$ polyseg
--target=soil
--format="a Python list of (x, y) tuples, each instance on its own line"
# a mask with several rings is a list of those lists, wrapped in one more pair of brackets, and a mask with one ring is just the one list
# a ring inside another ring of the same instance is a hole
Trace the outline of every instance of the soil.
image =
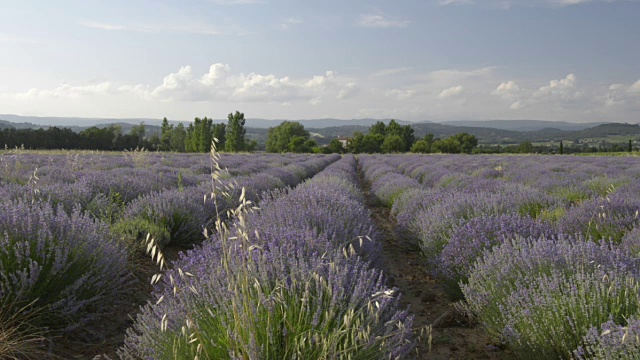
[[(152, 287), (150, 283), (152, 276), (159, 272), (159, 267), (149, 257), (139, 252), (132, 261), (133, 284), (120, 299), (113, 299), (111, 306), (114, 310), (109, 312), (109, 316), (85, 327), (81, 333), (72, 333), (59, 339), (54, 339), (56, 346), (52, 350), (54, 359), (88, 359), (101, 360), (118, 359), (117, 350), (124, 345), (125, 332), (134, 322), (135, 317), (139, 310), (151, 297)], [(167, 264), (179, 257), (180, 253), (187, 248), (169, 245), (162, 250)]]
[(369, 190), (369, 186), (360, 175), (368, 206), (372, 212), (373, 219), (381, 235), (383, 250), (384, 270), (389, 280), (389, 285), (397, 287), (401, 295), (402, 305), (408, 307), (415, 317), (413, 326), (418, 336), (421, 334), (417, 348), (417, 359), (513, 359), (512, 355), (496, 346), (486, 335), (482, 328), (466, 315), (455, 308), (455, 303), (448, 298), (443, 285), (429, 275), (419, 248), (408, 239), (396, 231), (396, 222), (388, 208), (380, 204), (378, 199)]

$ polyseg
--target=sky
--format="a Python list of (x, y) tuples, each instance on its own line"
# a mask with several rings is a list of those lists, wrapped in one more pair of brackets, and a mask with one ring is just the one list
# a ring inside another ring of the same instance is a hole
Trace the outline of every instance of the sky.
[(220, 119), (239, 109), (248, 118), (280, 119), (355, 118), (392, 118), (413, 121), (524, 119), (581, 122), (607, 121), (640, 123), (640, 0), (195, 0), (0, 0), (0, 114), (43, 116), (109, 118), (163, 118), (186, 120), (205, 116)]

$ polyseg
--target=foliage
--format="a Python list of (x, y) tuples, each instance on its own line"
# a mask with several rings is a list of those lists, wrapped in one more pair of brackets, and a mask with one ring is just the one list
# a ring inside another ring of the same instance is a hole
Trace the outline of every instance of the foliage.
[(45, 327), (52, 331), (68, 331), (78, 328), (102, 315), (114, 298), (123, 293), (130, 280), (127, 269), (125, 248), (113, 239), (106, 224), (93, 220), (77, 211), (69, 215), (60, 208), (54, 209), (47, 202), (30, 204), (20, 201), (1, 201), (0, 232), (4, 234), (0, 239), (0, 302), (6, 305), (2, 308), (3, 316), (11, 316), (19, 311), (29, 314), (30, 309), (41, 309), (29, 320), (30, 324)]
[(266, 144), (266, 152), (298, 152), (291, 149), (301, 146), (294, 144), (294, 142), (303, 144), (309, 137), (309, 132), (305, 130), (303, 125), (298, 122), (283, 121), (279, 126), (269, 128), (268, 132), (268, 136)]
[(244, 126), (245, 122), (244, 113), (240, 113), (238, 110), (234, 113), (228, 113), (228, 123), (226, 129), (226, 137), (225, 150), (229, 152), (238, 152), (246, 150), (245, 137), (246, 130)]
[(470, 273), (469, 284), (461, 286), (469, 309), (480, 321), (491, 336), (508, 344), (518, 358), (570, 358), (573, 351), (583, 344), (583, 339), (592, 328), (610, 320), (622, 325), (626, 317), (637, 315), (640, 310), (639, 288), (637, 282), (639, 273), (633, 257), (609, 244), (599, 245), (581, 238), (559, 237), (536, 239), (532, 238), (507, 241), (480, 259)]
[(434, 140), (434, 135), (432, 134), (427, 134), (424, 138), (417, 141), (411, 146), (410, 151), (413, 153), (431, 153)]
[(472, 135), (465, 133), (461, 133), (452, 136), (445, 139), (441, 139), (435, 140), (432, 146), (432, 150), (435, 152), (448, 153), (465, 153), (470, 154), (474, 148), (478, 145), (478, 141), (476, 137)]
[[(259, 213), (249, 214), (252, 204), (247, 202), (242, 191), (239, 207), (231, 214), (235, 221), (230, 229), (218, 219), (215, 233), (202, 246), (183, 255), (157, 285), (153, 301), (146, 305), (127, 334), (125, 345), (120, 354), (123, 358), (232, 359), (236, 358), (311, 359), (350, 358), (354, 359), (399, 358), (409, 355), (414, 346), (410, 328), (412, 319), (407, 312), (397, 309), (399, 302), (393, 290), (384, 287), (382, 274), (363, 261), (337, 237), (338, 245), (331, 241), (329, 228), (344, 218), (343, 213), (364, 206), (355, 200), (349, 187), (333, 175), (320, 176), (319, 180), (306, 183), (301, 188), (315, 188), (330, 201), (344, 206), (313, 206), (313, 198), (302, 194), (300, 200), (308, 198), (310, 211), (302, 213), (288, 203), (295, 192), (274, 194), (272, 206), (266, 205)], [(264, 216), (268, 219), (283, 212), (299, 219), (293, 222), (307, 225), (292, 227), (284, 223), (258, 219)], [(360, 220), (337, 229), (344, 231), (355, 225), (367, 227)], [(355, 175), (355, 162), (353, 158), (345, 159), (353, 164), (350, 174)], [(341, 166), (336, 172), (349, 171)], [(342, 190), (334, 193), (337, 184)], [(284, 206), (275, 205), (281, 199)], [(344, 195), (348, 201), (340, 200)]]

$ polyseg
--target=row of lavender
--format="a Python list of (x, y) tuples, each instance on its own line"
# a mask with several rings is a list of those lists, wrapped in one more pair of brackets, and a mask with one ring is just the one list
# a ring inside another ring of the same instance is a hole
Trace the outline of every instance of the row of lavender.
[(505, 343), (521, 358), (613, 358), (638, 356), (640, 329), (639, 269), (640, 239), (640, 161), (633, 158), (518, 157), (414, 156), (362, 156), (360, 160), (366, 179), (381, 202), (392, 208), (399, 228), (419, 245), (434, 275), (446, 285), (454, 298), (464, 299), (466, 308), (474, 314), (496, 340)]
[(126, 343), (120, 354), (122, 358), (233, 359), (332, 359), (343, 358), (358, 359), (407, 358), (414, 346), (411, 331), (412, 318), (398, 307), (398, 298), (384, 284), (382, 273), (374, 267), (380, 256), (377, 234), (363, 199), (356, 174), (356, 162), (354, 156), (346, 156), (306, 182), (291, 190), (274, 192), (260, 202), (260, 210), (250, 213), (244, 201), (234, 215), (235, 221), (229, 229), (223, 226), (201, 246), (184, 254), (156, 287), (154, 300), (145, 307), (127, 336)]
[[(148, 232), (164, 241), (160, 246), (172, 242), (190, 244), (201, 242), (203, 230), (211, 224), (216, 215), (211, 205), (202, 199), (210, 191), (211, 169), (208, 157), (198, 156), (146, 154), (136, 159), (107, 155), (57, 156), (19, 154), (2, 157), (3, 174), (0, 180), (0, 301), (0, 327), (3, 332), (13, 332), (24, 348), (40, 348), (40, 339), (82, 328), (82, 335), (91, 337), (100, 335), (89, 330), (117, 308), (119, 299), (130, 303), (126, 296), (134, 281), (129, 260), (135, 258), (130, 240), (137, 240)], [(233, 167), (234, 171), (218, 181), (245, 186), (253, 190), (249, 196), (255, 200), (265, 191), (294, 186), (339, 159), (340, 155), (322, 156), (262, 156), (234, 155), (224, 157), (220, 165)], [(226, 202), (218, 209), (223, 213), (237, 203)]]

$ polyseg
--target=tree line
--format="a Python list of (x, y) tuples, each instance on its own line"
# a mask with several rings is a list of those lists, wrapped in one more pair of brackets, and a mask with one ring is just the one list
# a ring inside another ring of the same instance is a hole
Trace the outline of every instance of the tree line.
[(176, 126), (169, 124), (165, 116), (162, 122), (160, 137), (157, 146), (157, 150), (166, 151), (201, 153), (210, 151), (212, 139), (217, 139), (217, 145), (218, 149), (230, 152), (252, 151), (256, 149), (257, 145), (256, 141), (250, 141), (245, 138), (246, 133), (244, 113), (237, 111), (228, 115), (228, 123), (213, 123), (213, 119), (196, 117), (193, 122), (186, 127), (181, 123)]
[[(66, 149), (119, 151), (143, 148), (153, 151), (166, 151), (200, 153), (208, 152), (213, 139), (218, 139), (218, 149), (225, 152), (255, 151), (258, 145), (256, 141), (246, 139), (245, 117), (243, 112), (228, 113), (227, 123), (214, 123), (213, 119), (196, 117), (187, 127), (181, 123), (173, 125), (164, 117), (159, 133), (148, 134), (144, 123), (133, 126), (127, 134), (120, 125), (115, 124), (105, 127), (91, 127), (79, 132), (75, 132), (69, 128), (57, 127), (34, 129), (22, 129), (8, 128), (0, 129), (0, 146), (7, 148), (23, 147), (29, 149)], [(633, 144), (631, 140), (623, 143), (611, 143), (602, 141), (595, 146), (583, 143), (572, 142), (567, 147), (561, 142), (555, 145), (535, 145), (528, 141), (515, 145), (500, 146), (478, 145), (478, 139), (473, 135), (461, 133), (444, 138), (437, 138), (432, 134), (427, 134), (422, 138), (415, 137), (413, 128), (409, 125), (401, 125), (392, 119), (388, 124), (379, 121), (370, 126), (368, 133), (355, 132), (350, 138), (345, 138), (346, 146), (338, 139), (333, 139), (328, 145), (319, 146), (302, 124), (294, 121), (285, 121), (277, 126), (268, 129), (265, 147), (266, 152), (321, 153), (401, 153), (405, 152), (422, 153), (520, 153), (563, 154), (593, 152), (626, 152), (638, 151), (638, 146)]]
[(155, 133), (147, 136), (144, 122), (134, 126), (126, 135), (120, 125), (112, 125), (102, 128), (94, 126), (79, 132), (75, 132), (69, 128), (50, 127), (46, 129), (23, 129), (7, 128), (0, 130), (0, 144), (4, 144), (5, 148), (23, 147), (29, 149), (39, 149), (43, 150), (64, 149), (115, 151), (131, 150), (137, 148), (143, 148), (154, 151), (197, 152), (209, 152), (213, 137), (218, 139), (218, 148), (228, 152), (253, 151), (258, 144), (254, 141), (245, 140), (246, 131), (244, 114), (237, 111), (228, 115), (228, 123), (214, 124), (212, 119), (206, 118), (197, 118), (186, 127), (181, 123), (177, 125), (169, 124), (167, 118), (163, 119), (160, 134)]

